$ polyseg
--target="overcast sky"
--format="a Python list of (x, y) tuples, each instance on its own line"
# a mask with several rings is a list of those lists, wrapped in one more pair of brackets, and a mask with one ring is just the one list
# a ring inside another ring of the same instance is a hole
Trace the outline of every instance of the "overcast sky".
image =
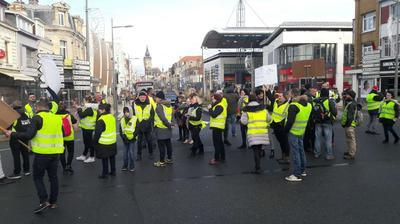
[[(89, 0), (89, 8), (98, 8), (93, 13), (97, 19), (103, 16), (106, 29), (105, 39), (110, 39), (110, 19), (114, 17), (114, 25), (134, 25), (134, 28), (126, 29), (118, 29), (114, 31), (115, 40), (121, 43), (132, 58), (141, 58), (135, 62), (136, 68), (140, 73), (143, 69), (142, 60), (145, 52), (146, 45), (148, 45), (153, 61), (153, 66), (166, 69), (184, 55), (201, 55), (200, 47), (205, 34), (212, 29), (235, 25), (236, 14), (234, 13), (228, 24), (228, 20), (239, 0), (116, 0), (112, 1), (106, 0)], [(274, 27), (285, 21), (346, 21), (351, 22), (354, 17), (354, 1), (348, 0), (246, 0), (246, 26), (264, 26), (264, 23), (268, 26)], [(72, 14), (78, 14), (84, 18), (85, 0), (65, 0), (71, 7)], [(57, 2), (56, 0), (38, 0), (42, 4), (47, 4)], [(253, 13), (251, 7), (255, 10), (258, 16)], [(261, 22), (258, 15), (264, 22)]]

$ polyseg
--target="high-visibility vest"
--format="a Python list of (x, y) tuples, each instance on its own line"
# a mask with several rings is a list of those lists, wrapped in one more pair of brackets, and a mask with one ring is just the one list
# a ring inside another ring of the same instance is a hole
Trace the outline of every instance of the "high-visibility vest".
[(242, 105), (240, 105), (242, 109), (243, 108), (249, 103), (249, 98), (246, 94), (243, 98)]
[[(80, 120), (79, 125), (80, 128), (87, 130), (94, 130), (95, 128), (96, 121), (97, 117), (97, 110), (96, 110), (92, 108), (93, 111), (93, 115), (92, 116), (88, 116)], [(84, 111), (89, 108), (84, 108), (83, 111)]]
[(70, 124), (71, 130), (71, 134), (68, 136), (64, 136), (64, 141), (73, 141), (74, 139), (74, 130), (71, 118), (71, 115), (70, 114), (66, 114), (64, 115), (59, 115), (62, 119), (65, 118), (67, 118)]
[(105, 129), (101, 134), (99, 141), (99, 144), (104, 145), (111, 145), (116, 143), (117, 141), (117, 132), (116, 121), (115, 117), (111, 114), (107, 114), (105, 115), (101, 115), (99, 119), (100, 120), (102, 120), (105, 124)]
[(305, 132), (307, 125), (312, 109), (312, 107), (310, 103), (307, 104), (307, 106), (303, 106), (303, 105), (297, 102), (294, 102), (290, 104), (293, 105), (295, 105), (299, 110), (299, 111), (296, 116), (295, 121), (293, 125), (290, 130), (290, 134), (291, 133), (296, 136), (303, 136)]
[(210, 117), (210, 127), (212, 128), (225, 129), (226, 120), (227, 116), (227, 106), (224, 105), (222, 99), (221, 102), (215, 105), (212, 109), (214, 111), (217, 106), (221, 106), (223, 109), (222, 113), (217, 116), (216, 118)]
[(123, 133), (127, 138), (128, 140), (132, 140), (134, 137), (135, 127), (136, 129), (137, 118), (136, 116), (132, 116), (126, 123), (126, 119), (123, 117), (121, 120), (121, 128)]
[(394, 120), (395, 118), (395, 107), (396, 103), (392, 100), (388, 100), (390, 101), (385, 101), (381, 106), (379, 117), (379, 118), (383, 118), (391, 120)]
[(51, 104), (52, 106), (50, 112), (54, 114), (56, 114), (58, 110), (58, 104), (56, 102), (52, 101), (51, 100)]
[(37, 131), (36, 135), (34, 137), (31, 141), (32, 149), (33, 152), (39, 154), (62, 154), (64, 151), (64, 144), (62, 129), (62, 121), (60, 116), (52, 114), (51, 112), (38, 112), (37, 116), (41, 117), (43, 122), (41, 129)]
[(154, 99), (153, 97), (149, 96), (148, 95), (149, 101), (154, 110), (156, 109), (157, 105), (157, 104)]
[[(348, 115), (347, 117), (348, 113), (348, 106), (352, 104), (354, 102), (351, 102), (347, 104), (344, 109), (342, 115), (341, 121), (341, 125), (345, 125), (347, 123)], [(355, 113), (353, 120), (351, 124), (351, 127), (356, 127), (357, 125), (356, 120), (355, 122), (356, 114), (356, 110)]]
[(33, 109), (30, 104), (26, 104), (24, 108), (25, 108), (25, 111), (28, 116), (30, 119), (34, 116), (34, 112)]
[[(201, 120), (197, 121), (189, 120), (189, 123), (194, 126), (197, 126), (205, 124), (205, 122), (200, 119)], [(192, 111), (191, 114), (193, 117), (196, 116), (196, 113), (198, 109), (202, 109), (199, 107), (198, 107)]]
[(325, 99), (322, 104), (326, 113), (328, 114), (328, 116), (334, 120), (337, 118), (335, 117), (333, 117), (330, 111), (329, 100), (330, 99)]
[(247, 135), (266, 134), (268, 134), (267, 114), (268, 113), (266, 109), (263, 109), (263, 110), (255, 112), (246, 112), (248, 116), (247, 133)]
[(222, 105), (227, 109), (228, 107), (228, 103), (226, 98), (224, 96), (221, 100)]
[(276, 123), (278, 123), (286, 119), (287, 117), (288, 112), (289, 102), (286, 102), (279, 106), (277, 101), (275, 101), (272, 114), (272, 120)]
[(379, 109), (382, 102), (380, 101), (374, 101), (374, 99), (373, 98), (379, 94), (373, 93), (369, 93), (366, 98), (367, 106), (367, 107), (369, 111), (371, 110), (375, 110)]
[(140, 122), (144, 120), (148, 120), (150, 118), (151, 112), (151, 108), (152, 108), (151, 104), (146, 105), (144, 109), (140, 106), (135, 103), (134, 106), (135, 116), (136, 116), (138, 121)]
[(320, 96), (320, 92), (317, 91), (315, 97), (315, 98), (319, 98)]
[[(172, 121), (172, 116), (173, 110), (171, 106), (168, 107), (164, 105), (159, 104), (163, 107), (163, 111), (165, 116), (169, 123), (173, 122)], [(158, 128), (167, 129), (168, 127), (164, 125), (162, 121), (157, 114), (158, 113), (155, 113), (154, 126)]]

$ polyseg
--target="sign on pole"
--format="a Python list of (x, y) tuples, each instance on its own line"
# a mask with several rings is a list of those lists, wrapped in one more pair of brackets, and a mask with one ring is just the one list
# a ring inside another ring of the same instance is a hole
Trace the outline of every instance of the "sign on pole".
[(260, 68), (255, 69), (255, 87), (261, 86), (264, 85), (268, 85), (277, 84), (278, 82), (277, 64), (272, 64), (271, 65), (267, 65), (259, 67)]

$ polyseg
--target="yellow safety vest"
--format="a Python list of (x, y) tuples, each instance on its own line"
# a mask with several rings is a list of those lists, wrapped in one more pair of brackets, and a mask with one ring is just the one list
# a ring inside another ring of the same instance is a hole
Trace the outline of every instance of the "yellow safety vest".
[[(341, 124), (344, 125), (347, 123), (348, 115), (347, 117), (348, 111), (348, 106), (354, 102), (351, 102), (347, 104), (344, 109), (343, 114), (342, 112)], [(357, 125), (356, 121), (355, 120), (357, 111), (353, 112), (355, 113), (354, 116), (353, 120), (351, 124), (351, 127), (356, 127)]]
[(156, 108), (157, 104), (153, 98), (154, 97), (148, 96), (149, 100), (150, 103), (154, 110), (156, 110)]
[(371, 110), (375, 110), (379, 109), (382, 102), (380, 101), (374, 101), (373, 98), (379, 94), (371, 93), (369, 93), (366, 98), (367, 106), (367, 107), (369, 111)]
[[(172, 121), (172, 116), (173, 110), (171, 106), (168, 107), (164, 105), (159, 104), (163, 107), (163, 111), (165, 116), (169, 123), (173, 122)], [(167, 129), (168, 127), (163, 124), (163, 123), (157, 114), (156, 112), (155, 115), (154, 126), (158, 128)]]
[(34, 117), (34, 113), (33, 109), (30, 104), (26, 104), (24, 108), (25, 108), (25, 111), (29, 118), (32, 119), (33, 115)]
[(140, 122), (144, 120), (148, 120), (150, 118), (151, 112), (151, 108), (152, 108), (151, 104), (146, 105), (144, 109), (140, 106), (135, 103), (134, 106), (135, 116), (136, 116), (138, 121)]
[(227, 100), (224, 96), (221, 100), (222, 105), (227, 109), (228, 105), (228, 104)]
[(290, 134), (291, 133), (296, 136), (303, 136), (305, 132), (310, 115), (312, 111), (312, 107), (310, 103), (307, 104), (307, 106), (303, 106), (303, 105), (297, 102), (294, 102), (289, 105), (295, 105), (299, 110), (299, 111), (296, 116), (295, 121), (293, 125), (290, 130)]
[[(204, 121), (200, 119), (201, 120), (197, 121), (189, 120), (189, 123), (194, 126), (198, 126), (201, 125), (203, 129), (204, 128), (206, 127), (206, 122), (204, 122)], [(196, 109), (192, 111), (192, 116), (196, 116), (196, 113), (198, 109), (202, 109), (200, 107), (196, 108)]]
[(35, 136), (31, 141), (32, 149), (33, 152), (39, 154), (62, 154), (64, 151), (64, 147), (63, 142), (64, 144), (62, 129), (62, 121), (60, 116), (52, 114), (51, 112), (38, 112), (37, 116), (41, 117), (43, 122), (41, 130), (38, 130)]
[(385, 101), (381, 106), (379, 117), (379, 118), (383, 118), (391, 120), (394, 120), (395, 118), (395, 108), (394, 110), (396, 103), (394, 101), (390, 100), (391, 101)]
[(247, 134), (249, 135), (264, 134), (268, 134), (267, 111), (268, 110), (264, 109), (263, 110), (255, 112), (246, 112), (248, 116), (248, 120), (247, 129), (248, 127)]
[(132, 140), (134, 137), (135, 127), (136, 129), (137, 118), (136, 116), (132, 116), (127, 123), (125, 118), (124, 116), (121, 120), (121, 128), (123, 133), (127, 138), (128, 140)]
[(100, 120), (102, 120), (105, 124), (106, 129), (103, 131), (101, 135), (99, 140), (99, 144), (104, 145), (111, 145), (116, 143), (117, 141), (117, 134), (116, 121), (115, 117), (111, 114), (107, 114), (105, 115), (101, 115), (99, 119)]
[(288, 112), (289, 102), (285, 102), (284, 104), (280, 105), (279, 106), (277, 101), (275, 101), (272, 114), (272, 120), (276, 123), (278, 123), (286, 119), (287, 117)]
[(71, 118), (71, 115), (70, 114), (66, 114), (64, 115), (59, 115), (62, 119), (65, 118), (67, 118), (70, 124), (71, 128), (71, 134), (68, 136), (64, 136), (64, 141), (73, 141), (74, 139), (74, 130)]
[(58, 104), (56, 102), (52, 101), (51, 102), (52, 107), (50, 111), (50, 112), (54, 114), (56, 114), (58, 110)]
[[(96, 121), (97, 117), (97, 110), (96, 110), (92, 108), (93, 112), (93, 114), (92, 116), (88, 116), (80, 120), (79, 125), (79, 126), (81, 129), (90, 130), (94, 130), (95, 128)], [(84, 111), (88, 108), (84, 108), (83, 111)]]
[[(223, 100), (221, 100), (221, 102), (215, 105), (212, 109), (214, 111), (217, 106), (221, 106), (223, 109), (222, 113), (217, 116), (216, 118), (210, 117), (210, 128), (226, 129), (225, 128), (226, 121), (227, 115), (227, 108), (226, 104), (223, 103)], [(226, 100), (225, 101), (226, 103)]]

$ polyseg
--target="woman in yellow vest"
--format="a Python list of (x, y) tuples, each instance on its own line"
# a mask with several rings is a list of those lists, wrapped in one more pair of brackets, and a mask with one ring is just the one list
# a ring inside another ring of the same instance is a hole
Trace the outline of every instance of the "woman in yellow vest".
[(389, 141), (389, 132), (393, 134), (394, 140), (394, 144), (398, 144), (399, 138), (398, 134), (394, 131), (393, 127), (399, 116), (399, 104), (394, 100), (393, 99), (394, 93), (391, 91), (387, 91), (385, 99), (381, 106), (379, 116), (379, 120), (382, 124), (383, 126), (385, 138), (383, 142), (386, 145)]
[(257, 95), (250, 95), (248, 104), (243, 110), (241, 118), (241, 123), (247, 126), (247, 137), (249, 148), (253, 149), (254, 155), (255, 165), (255, 169), (253, 173), (258, 174), (262, 174), (260, 163), (261, 154), (263, 145), (269, 145), (270, 143), (268, 135), (268, 123), (270, 119), (268, 112), (265, 107), (257, 102)]
[(80, 120), (79, 122), (79, 126), (82, 130), (83, 141), (84, 143), (84, 150), (81, 156), (77, 157), (76, 159), (80, 161), (85, 161), (83, 162), (88, 163), (95, 162), (95, 157), (93, 143), (93, 131), (95, 130), (95, 126), (97, 117), (97, 111), (96, 109), (91, 107), (92, 103), (94, 103), (94, 102), (91, 96), (86, 96), (84, 102), (85, 100), (85, 106), (82, 108), (78, 108), (77, 112)]
[(202, 108), (198, 101), (198, 97), (196, 93), (192, 93), (189, 98), (190, 98), (190, 105), (188, 113), (189, 128), (193, 140), (193, 144), (191, 148), (191, 156), (195, 156), (198, 150), (199, 155), (203, 155), (204, 153), (204, 147), (200, 137), (200, 132), (203, 127), (204, 123), (202, 120)]
[(122, 171), (127, 171), (129, 167), (129, 172), (134, 172), (135, 170), (134, 158), (135, 144), (137, 138), (136, 131), (137, 118), (134, 116), (130, 116), (130, 112), (128, 107), (124, 107), (123, 109), (124, 117), (121, 119), (120, 124), (120, 135), (123, 141), (125, 148), (123, 155), (123, 164)]
[[(241, 89), (240, 94), (240, 98), (238, 102), (238, 113), (239, 117), (241, 117), (243, 110), (247, 105), (249, 102), (249, 90), (247, 89)], [(247, 132), (247, 126), (242, 124), (240, 124), (242, 142), (241, 146), (238, 147), (238, 149), (246, 149), (247, 147), (247, 140), (246, 136)]]
[[(111, 104), (100, 104), (98, 109), (100, 116), (96, 123), (96, 127), (94, 132), (94, 141), (96, 153), (96, 157), (99, 159), (102, 159), (102, 172), (99, 176), (100, 179), (105, 179), (108, 175), (112, 176), (116, 176), (115, 158), (117, 151), (117, 133), (116, 120), (114, 116), (110, 114)], [(110, 164), (110, 170), (108, 165), (108, 164)]]
[(216, 165), (220, 162), (225, 162), (225, 151), (223, 139), (223, 135), (225, 127), (227, 114), (227, 110), (226, 106), (222, 101), (222, 94), (215, 93), (212, 97), (212, 105), (208, 106), (210, 118), (210, 127), (212, 130), (212, 136), (214, 148), (215, 149), (214, 158), (209, 161), (209, 165)]

